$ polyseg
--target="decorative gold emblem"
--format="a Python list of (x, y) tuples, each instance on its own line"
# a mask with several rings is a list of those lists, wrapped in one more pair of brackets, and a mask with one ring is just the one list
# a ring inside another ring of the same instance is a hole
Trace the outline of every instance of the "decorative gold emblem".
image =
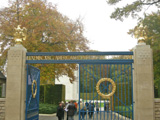
[(138, 39), (138, 44), (142, 44), (145, 43), (146, 38), (147, 40), (147, 35), (145, 31), (147, 27), (143, 25), (142, 21), (135, 31), (134, 37)]
[[(97, 93), (102, 97), (106, 99), (112, 96), (113, 96), (114, 92), (115, 94), (116, 89), (116, 85), (114, 81), (112, 79), (108, 78), (101, 78), (98, 82), (96, 86)], [(106, 95), (106, 94), (101, 93), (99, 88), (101, 83), (103, 82), (110, 82), (112, 86), (112, 92)]]
[[(33, 80), (32, 85), (32, 97), (35, 98), (37, 93), (37, 84), (36, 80)], [(34, 83), (35, 85), (35, 92), (34, 89)]]
[(23, 40), (26, 40), (26, 31), (27, 31), (25, 27), (24, 26), (21, 30), (20, 25), (18, 25), (16, 29), (15, 27), (14, 39), (16, 43), (16, 44), (20, 44)]

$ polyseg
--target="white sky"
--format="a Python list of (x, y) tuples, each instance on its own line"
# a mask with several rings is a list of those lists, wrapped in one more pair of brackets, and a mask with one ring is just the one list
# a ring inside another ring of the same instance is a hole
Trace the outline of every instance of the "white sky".
[(90, 47), (92, 49), (102, 51), (127, 51), (132, 48), (137, 44), (137, 40), (133, 38), (129, 35), (127, 33), (129, 29), (133, 28), (137, 24), (136, 20), (130, 19), (126, 19), (126, 20), (122, 22), (113, 20), (114, 19), (110, 19), (110, 15), (113, 10), (114, 10), (114, 6), (109, 6), (106, 2), (106, 0), (48, 0), (51, 2), (55, 4), (56, 2), (59, 11), (63, 14), (74, 20), (79, 17), (82, 18), (85, 30), (84, 34), (88, 39), (91, 42)]
[[(114, 6), (111, 6), (107, 5), (106, 0), (49, 0), (48, 1), (54, 3), (52, 4), (57, 4), (58, 11), (63, 14), (74, 20), (75, 20), (80, 17), (82, 20), (82, 24), (83, 22), (85, 30), (84, 33), (84, 37), (85, 35), (90, 42), (91, 42), (90, 47), (92, 49), (100, 51), (127, 51), (132, 48), (137, 44), (137, 40), (133, 38), (129, 35), (127, 34), (128, 30), (132, 28), (136, 25), (137, 21), (133, 19), (126, 19), (122, 22), (113, 20), (114, 19), (110, 19), (110, 15), (113, 10), (114, 10)], [(6, 6), (8, 0), (0, 0), (0, 7)]]

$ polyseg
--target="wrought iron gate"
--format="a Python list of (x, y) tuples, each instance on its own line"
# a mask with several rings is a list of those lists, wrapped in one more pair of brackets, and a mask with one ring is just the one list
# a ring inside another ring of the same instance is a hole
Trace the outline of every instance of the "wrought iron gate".
[[(31, 56), (31, 59), (25, 60), (27, 64), (52, 64), (50, 63), (57, 64), (79, 64), (79, 101), (79, 120), (84, 116), (85, 120), (89, 119), (104, 120), (126, 120), (130, 119), (134, 120), (133, 109), (133, 90), (132, 69), (133, 58), (129, 57), (126, 58), (120, 55), (133, 55), (133, 52), (128, 51), (126, 52), (58, 52), (44, 53), (27, 53), (27, 57)], [(26, 93), (28, 94), (27, 101), (27, 106), (29, 106), (28, 101), (34, 100), (32, 97), (31, 93)], [(35, 56), (42, 56), (39, 60), (33, 59)], [(99, 111), (95, 111), (97, 106), (99, 106)], [(120, 57), (109, 57), (112, 56), (118, 55)], [(48, 55), (50, 59), (46, 59)], [(28, 112), (28, 116), (30, 116), (30, 112)], [(32, 82), (34, 78), (31, 78)], [(36, 105), (38, 106), (38, 102)], [(29, 75), (28, 78), (29, 80)]]
[[(79, 83), (79, 109), (80, 113), (79, 116), (79, 120), (83, 119), (88, 120), (86, 119), (101, 120), (130, 120), (130, 119), (134, 120), (133, 115), (133, 91), (132, 70), (132, 63), (121, 63), (117, 61), (116, 63), (107, 63), (101, 64), (103, 63), (95, 64), (89, 64), (91, 63), (84, 64), (80, 64), (79, 67), (79, 74), (80, 78)], [(116, 87), (115, 93), (110, 96), (109, 97), (110, 93), (114, 92), (112, 87)], [(97, 84), (99, 80), (101, 80), (101, 84)], [(98, 86), (99, 90), (98, 92), (97, 88)], [(114, 82), (115, 86), (112, 84)]]
[(39, 118), (39, 94), (40, 78), (40, 70), (32, 66), (28, 65), (27, 66), (27, 78), (26, 93), (26, 109), (25, 120), (38, 120)]

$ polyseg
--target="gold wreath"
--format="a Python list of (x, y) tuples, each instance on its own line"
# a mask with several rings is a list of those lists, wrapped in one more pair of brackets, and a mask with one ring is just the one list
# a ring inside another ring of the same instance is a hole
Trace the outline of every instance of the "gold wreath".
[[(33, 80), (32, 85), (32, 97), (35, 98), (37, 93), (37, 84), (36, 80)], [(35, 92), (34, 89), (34, 83), (35, 85)]]
[[(102, 97), (105, 98), (105, 99), (110, 97), (113, 96), (114, 92), (115, 94), (116, 89), (116, 85), (114, 81), (112, 79), (108, 78), (101, 78), (98, 82), (96, 86), (97, 93)], [(99, 87), (102, 82), (103, 82), (106, 81), (107, 83), (107, 81), (111, 83), (112, 85), (112, 92), (106, 95), (100, 92), (100, 91)]]

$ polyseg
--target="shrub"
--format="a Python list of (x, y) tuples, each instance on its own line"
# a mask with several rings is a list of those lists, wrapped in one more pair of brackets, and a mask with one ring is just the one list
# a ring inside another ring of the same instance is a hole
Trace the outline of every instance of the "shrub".
[(40, 88), (40, 102), (43, 103), (54, 104), (59, 105), (57, 104), (61, 101), (65, 101), (65, 86), (63, 85), (53, 85), (47, 84), (49, 85), (41, 85)]
[(2, 87), (0, 85), (0, 98), (2, 98)]
[(39, 113), (44, 114), (52, 114), (57, 112), (57, 108), (58, 106), (53, 104), (41, 103), (39, 105)]
[(131, 119), (132, 119), (132, 106), (118, 106), (120, 107), (115, 107), (115, 111), (123, 116), (125, 116)]

